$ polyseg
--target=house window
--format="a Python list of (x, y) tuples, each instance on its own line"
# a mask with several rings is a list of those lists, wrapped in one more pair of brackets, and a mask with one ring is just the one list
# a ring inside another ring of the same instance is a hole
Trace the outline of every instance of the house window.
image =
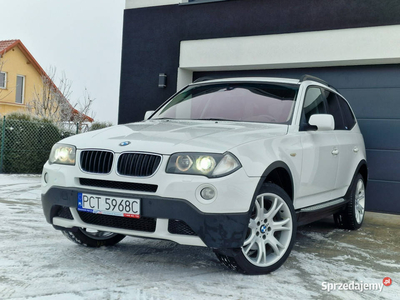
[(0, 72), (0, 87), (1, 89), (5, 89), (6, 87), (7, 80), (7, 76), (5, 72)]
[(16, 103), (20, 103), (21, 105), (24, 101), (24, 97), (25, 81), (25, 76), (17, 75), (16, 92)]

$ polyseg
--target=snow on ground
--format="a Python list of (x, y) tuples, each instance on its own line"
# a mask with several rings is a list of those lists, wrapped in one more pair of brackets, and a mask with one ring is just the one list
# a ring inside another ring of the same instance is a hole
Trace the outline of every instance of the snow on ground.
[[(0, 175), (0, 299), (96, 300), (101, 299), (199, 299), (257, 299), (261, 298), (278, 299), (395, 299), (400, 293), (400, 246), (397, 233), (391, 228), (379, 228), (375, 225), (366, 224), (361, 230), (353, 232), (336, 229), (330, 222), (321, 222), (299, 229), (295, 246), (289, 258), (281, 268), (269, 275), (257, 276), (247, 276), (225, 269), (208, 248), (182, 246), (172, 242), (128, 237), (115, 247), (91, 249), (73, 244), (46, 222), (41, 210), (40, 191), (40, 176)], [(339, 283), (363, 282), (368, 283), (381, 283), (385, 276), (391, 277), (394, 281), (391, 287), (383, 287), (383, 292), (375, 291), (322, 291), (322, 282)]]

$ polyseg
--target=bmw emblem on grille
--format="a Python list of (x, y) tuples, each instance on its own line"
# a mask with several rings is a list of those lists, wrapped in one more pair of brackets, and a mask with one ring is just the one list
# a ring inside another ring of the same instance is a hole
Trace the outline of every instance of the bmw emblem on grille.
[(130, 144), (132, 142), (126, 141), (122, 142), (118, 145), (122, 146), (126, 146)]

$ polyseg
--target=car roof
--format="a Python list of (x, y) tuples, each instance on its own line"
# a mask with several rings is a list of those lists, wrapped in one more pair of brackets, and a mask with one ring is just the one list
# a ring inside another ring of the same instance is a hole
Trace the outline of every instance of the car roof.
[(338, 90), (327, 82), (317, 77), (305, 74), (299, 79), (286, 78), (270, 77), (238, 77), (226, 78), (216, 79), (209, 77), (202, 77), (197, 79), (189, 85), (196, 85), (200, 84), (232, 82), (253, 82), (263, 83), (261, 82), (270, 83), (277, 83), (292, 84), (299, 85), (305, 81), (310, 81), (326, 87), (330, 88), (339, 94)]
[(234, 82), (264, 82), (277, 83), (296, 84), (300, 84), (300, 80), (298, 79), (283, 78), (269, 77), (235, 77), (233, 78), (212, 79), (204, 78), (205, 79), (200, 78), (195, 81), (190, 85), (194, 85), (208, 83), (215, 83)]

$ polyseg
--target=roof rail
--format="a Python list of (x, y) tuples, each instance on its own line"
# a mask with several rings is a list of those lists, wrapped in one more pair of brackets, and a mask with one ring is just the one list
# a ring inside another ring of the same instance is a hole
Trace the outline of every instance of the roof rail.
[(315, 81), (323, 84), (333, 89), (338, 92), (338, 90), (327, 82), (317, 77), (305, 74), (306, 75), (301, 76), (300, 80), (298, 81), (302, 82), (308, 80)]
[(193, 81), (193, 83), (204, 82), (202, 81), (207, 81), (215, 79), (215, 78), (208, 76), (204, 77), (201, 77)]

